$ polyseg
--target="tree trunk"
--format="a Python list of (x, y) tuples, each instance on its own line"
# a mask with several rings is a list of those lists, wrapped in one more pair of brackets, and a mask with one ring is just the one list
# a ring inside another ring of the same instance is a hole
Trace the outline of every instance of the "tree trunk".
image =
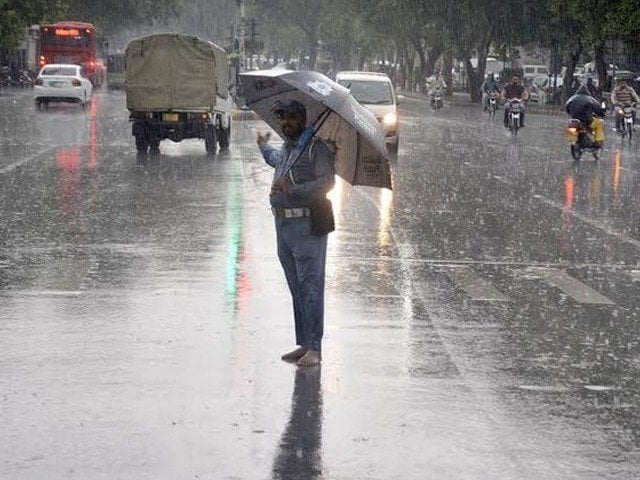
[(435, 64), (438, 59), (442, 54), (444, 49), (441, 45), (439, 46), (435, 46), (430, 50), (426, 50), (426, 68), (425, 75), (428, 76), (433, 75), (435, 70)]
[(417, 81), (421, 91), (425, 83), (426, 78), (427, 66), (426, 51), (421, 42), (420, 38), (411, 37), (411, 40), (414, 47), (418, 56), (420, 68)]
[(482, 97), (480, 89), (483, 82), (486, 68), (486, 61), (491, 41), (490, 36), (487, 36), (478, 49), (477, 54), (477, 69), (473, 69), (468, 55), (465, 59), (465, 65), (469, 82), (469, 91), (471, 99), (471, 102), (480, 102)]
[(453, 77), (452, 73), (453, 63), (453, 57), (450, 51), (446, 51), (443, 57), (443, 70), (442, 74), (446, 85), (446, 96), (450, 98), (453, 94)]
[(569, 96), (570, 91), (573, 81), (573, 76), (581, 54), (582, 52), (582, 45), (580, 42), (567, 52), (567, 68), (563, 79), (562, 98), (562, 103), (566, 102)]
[(362, 47), (358, 47), (358, 53), (356, 70), (363, 70), (364, 68), (364, 64), (368, 54), (368, 48), (364, 46), (360, 46)]
[(605, 46), (603, 42), (598, 42), (594, 48), (594, 60), (596, 71), (598, 75), (598, 79), (600, 88), (604, 91), (608, 83), (607, 80), (607, 66), (605, 62)]
[(468, 90), (472, 102), (478, 102), (478, 93), (480, 85), (477, 80), (477, 76), (470, 59), (469, 55), (464, 55), (463, 60), (467, 76), (468, 84)]
[(308, 52), (309, 60), (307, 67), (308, 70), (315, 70), (316, 61), (318, 52), (317, 45), (317, 37), (315, 29), (308, 32), (307, 35)]
[(403, 45), (403, 52), (405, 72), (405, 89), (413, 92), (413, 73), (414, 69), (415, 61), (414, 55), (406, 45)]

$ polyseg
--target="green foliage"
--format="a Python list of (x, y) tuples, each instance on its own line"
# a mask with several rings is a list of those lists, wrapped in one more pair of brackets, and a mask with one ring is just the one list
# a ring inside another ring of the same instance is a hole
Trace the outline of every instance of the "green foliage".
[(65, 20), (87, 21), (93, 23), (104, 35), (128, 26), (147, 24), (157, 20), (163, 20), (177, 15), (181, 4), (181, 0), (6, 0), (0, 0), (0, 46), (9, 49), (15, 48), (24, 37), (26, 27), (33, 24)]
[(0, 0), (0, 46), (9, 49), (14, 49), (24, 37), (28, 26), (41, 21), (54, 19), (62, 10), (63, 6), (61, 0)]

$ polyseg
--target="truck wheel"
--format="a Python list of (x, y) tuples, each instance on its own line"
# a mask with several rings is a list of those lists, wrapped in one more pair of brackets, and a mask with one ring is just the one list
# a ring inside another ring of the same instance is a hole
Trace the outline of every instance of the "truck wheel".
[(135, 138), (136, 148), (139, 153), (146, 153), (147, 151), (148, 144), (146, 136), (143, 135), (143, 134), (139, 134), (135, 136)]
[(221, 128), (218, 132), (218, 142), (221, 150), (225, 150), (229, 148), (230, 141), (229, 140), (230, 132), (230, 128), (228, 129)]
[(204, 134), (205, 146), (207, 153), (213, 154), (216, 153), (216, 131), (213, 125), (207, 125)]

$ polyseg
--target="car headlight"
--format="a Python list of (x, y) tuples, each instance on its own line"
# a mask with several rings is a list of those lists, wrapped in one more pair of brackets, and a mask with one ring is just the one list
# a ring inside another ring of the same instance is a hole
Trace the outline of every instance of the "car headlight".
[(397, 122), (397, 115), (392, 112), (388, 112), (383, 118), (383, 124), (386, 125), (395, 125)]

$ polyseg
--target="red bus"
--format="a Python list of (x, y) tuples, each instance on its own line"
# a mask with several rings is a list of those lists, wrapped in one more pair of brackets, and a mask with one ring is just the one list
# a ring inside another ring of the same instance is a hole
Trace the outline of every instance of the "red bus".
[(40, 53), (38, 59), (38, 66), (42, 68), (45, 64), (58, 63), (76, 64), (82, 66), (87, 76), (95, 86), (101, 85), (105, 79), (104, 64), (96, 56), (96, 39), (94, 26), (90, 23), (67, 21), (53, 24), (40, 26)]

